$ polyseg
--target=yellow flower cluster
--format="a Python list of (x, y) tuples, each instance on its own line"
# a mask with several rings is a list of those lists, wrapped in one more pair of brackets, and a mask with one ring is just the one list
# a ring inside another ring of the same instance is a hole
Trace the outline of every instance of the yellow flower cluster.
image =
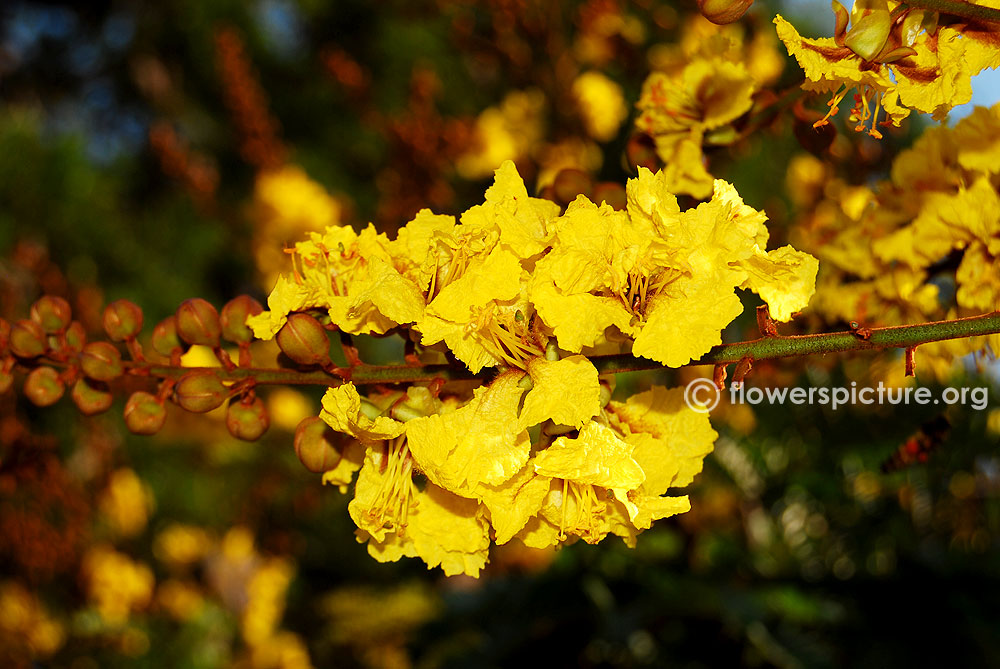
[[(816, 204), (804, 229), (804, 244), (814, 249), (823, 262), (816, 298), (811, 307), (830, 320), (856, 321), (869, 325), (892, 325), (980, 314), (1000, 309), (1000, 196), (996, 185), (1000, 167), (1000, 103), (989, 109), (980, 107), (953, 128), (931, 127), (911, 148), (899, 154), (893, 164), (890, 179), (871, 188), (832, 181), (826, 188), (827, 198)], [(953, 357), (989, 346), (1000, 352), (1000, 337), (992, 336), (923, 345), (917, 358), (918, 368), (944, 375)]]
[(321, 416), (331, 427), (355, 440), (323, 480), (345, 488), (360, 467), (350, 512), (371, 554), (383, 562), (416, 555), (449, 574), (477, 574), (487, 561), (488, 545), (518, 538), (528, 546), (542, 548), (577, 538), (594, 543), (613, 533), (629, 543), (654, 520), (688, 510), (688, 498), (664, 496), (670, 488), (688, 485), (717, 437), (705, 416), (685, 406), (680, 391), (657, 388), (615, 403), (588, 355), (625, 351), (673, 366), (685, 365), (721, 342), (721, 331), (743, 310), (736, 288), (757, 291), (778, 320), (787, 320), (806, 304), (814, 288), (817, 260), (788, 246), (767, 253), (765, 215), (744, 204), (730, 184), (718, 180), (712, 200), (682, 213), (665, 174), (644, 170), (627, 184), (628, 208), (621, 212), (580, 197), (562, 214), (554, 203), (530, 197), (512, 162), (500, 167), (483, 203), (463, 213), (461, 222), (423, 210), (391, 241), (370, 226), (359, 233), (338, 226), (295, 246), (293, 276), (280, 278), (268, 301), (269, 310), (247, 321), (259, 338), (272, 338), (295, 310), (320, 309), (339, 330), (355, 335), (404, 330), (429, 361), (446, 352), (475, 371), (499, 366), (499, 375), (486, 387), (448, 389), (412, 386), (405, 392), (378, 392), (364, 399), (350, 382), (326, 392)]
[(112, 472), (107, 486), (98, 499), (98, 505), (103, 515), (107, 518), (116, 534), (123, 537), (135, 536), (145, 528), (153, 505), (153, 495), (147, 485), (129, 468), (123, 468)]
[(976, 21), (944, 24), (937, 12), (906, 8), (905, 3), (887, 0), (856, 0), (850, 14), (837, 0), (832, 3), (837, 22), (834, 38), (803, 39), (793, 26), (779, 15), (774, 20), (780, 38), (803, 69), (807, 80), (803, 85), (804, 90), (832, 93), (829, 112), (817, 125), (824, 124), (838, 109), (841, 102), (852, 90), (857, 89), (850, 118), (857, 131), (868, 129), (869, 134), (877, 138), (883, 136), (876, 128), (881, 107), (885, 109), (887, 120), (883, 123), (897, 126), (912, 110), (933, 114), (939, 121), (953, 107), (970, 101), (972, 92), (970, 78), (984, 69), (1000, 66), (1000, 52), (996, 47), (1000, 33), (992, 32)]
[(113, 627), (122, 626), (126, 624), (132, 611), (141, 609), (148, 605), (152, 597), (154, 582), (153, 573), (147, 565), (133, 561), (127, 555), (118, 552), (106, 545), (96, 545), (88, 551), (84, 557), (81, 569), (87, 589), (88, 596), (106, 625)]
[(782, 63), (772, 45), (759, 37), (746, 44), (740, 28), (736, 26), (717, 27), (700, 17), (685, 30), (685, 42), (658, 49), (650, 56), (656, 70), (644, 82), (637, 106), (640, 111), (635, 127), (653, 137), (658, 155), (664, 162), (668, 188), (675, 194), (689, 194), (699, 199), (707, 199), (713, 192), (713, 178), (706, 168), (702, 148), (708, 134), (719, 131), (751, 109), (754, 92), (780, 75)]
[(0, 656), (15, 666), (28, 666), (50, 657), (65, 643), (66, 631), (60, 622), (51, 618), (41, 602), (29, 590), (19, 583), (9, 581), (0, 583)]

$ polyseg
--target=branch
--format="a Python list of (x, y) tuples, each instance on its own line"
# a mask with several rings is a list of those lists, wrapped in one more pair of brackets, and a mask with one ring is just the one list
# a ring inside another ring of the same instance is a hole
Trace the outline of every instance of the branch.
[(906, 4), (912, 7), (973, 19), (995, 22), (1000, 22), (1000, 10), (959, 0), (906, 0)]
[[(895, 348), (910, 348), (930, 342), (995, 334), (1000, 333), (1000, 311), (979, 316), (913, 325), (896, 326), (830, 333), (792, 336), (771, 336), (743, 342), (715, 346), (706, 355), (684, 366), (731, 364), (748, 357), (754, 361), (840, 352)], [(428, 381), (436, 379), (451, 380), (485, 378), (494, 371), (488, 370), (476, 375), (466, 369), (445, 365), (407, 365), (385, 366), (361, 365), (353, 369), (351, 380), (357, 385), (389, 384)], [(260, 385), (316, 385), (337, 386), (342, 382), (340, 378), (323, 371), (301, 371), (290, 369), (235, 368), (231, 370), (211, 368), (223, 381), (235, 381), (252, 378)], [(622, 354), (592, 357), (591, 361), (602, 374), (663, 368), (661, 363)], [(147, 370), (150, 375), (162, 378), (177, 378), (196, 369), (133, 363), (134, 368)]]

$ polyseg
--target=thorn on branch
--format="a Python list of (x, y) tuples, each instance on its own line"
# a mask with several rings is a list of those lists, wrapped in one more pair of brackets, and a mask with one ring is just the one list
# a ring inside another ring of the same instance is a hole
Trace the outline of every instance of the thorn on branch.
[(718, 364), (714, 366), (713, 375), (713, 381), (717, 389), (721, 391), (725, 389), (725, 382), (727, 374), (726, 364)]
[(915, 356), (916, 346), (912, 346), (905, 349), (905, 376), (910, 377), (915, 376)]
[(746, 376), (753, 368), (754, 359), (750, 356), (744, 356), (737, 364), (734, 370), (732, 382), (735, 384), (742, 384)]
[(848, 325), (852, 333), (858, 338), (865, 341), (869, 340), (872, 335), (872, 328), (862, 326), (858, 321), (851, 321)]
[(770, 315), (768, 305), (758, 306), (756, 312), (758, 328), (762, 337), (774, 337), (778, 335), (776, 323)]

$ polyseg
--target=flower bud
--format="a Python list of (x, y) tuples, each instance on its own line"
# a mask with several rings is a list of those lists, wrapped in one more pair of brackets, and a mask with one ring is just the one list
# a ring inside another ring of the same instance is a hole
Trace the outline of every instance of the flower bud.
[(143, 391), (139, 391), (132, 394), (126, 403), (124, 411), (124, 418), (126, 426), (132, 433), (140, 435), (154, 435), (163, 427), (166, 417), (166, 410), (162, 401), (152, 394)]
[(313, 317), (302, 313), (294, 313), (289, 315), (287, 321), (278, 333), (276, 338), (278, 345), (284, 354), (297, 363), (303, 365), (319, 365), (329, 362), (329, 340), (326, 332), (320, 323)]
[(130, 301), (124, 299), (120, 299), (111, 303), (105, 308), (103, 316), (103, 328), (112, 341), (123, 341), (137, 336), (142, 329), (143, 319), (143, 313), (140, 307)]
[(71, 398), (81, 413), (90, 416), (105, 412), (110, 408), (114, 397), (108, 390), (108, 386), (103, 382), (80, 378), (75, 383), (71, 392)]
[(74, 353), (78, 353), (82, 351), (87, 342), (87, 338), (86, 333), (82, 325), (79, 321), (73, 321), (67, 329), (64, 335), (65, 344), (69, 351)]
[(580, 194), (590, 197), (594, 184), (592, 177), (580, 169), (566, 168), (558, 172), (552, 184), (557, 201), (567, 203), (574, 201)]
[(619, 183), (605, 182), (601, 182), (596, 185), (593, 191), (593, 201), (599, 205), (602, 203), (606, 203), (614, 209), (620, 211), (625, 211), (627, 204), (627, 198), (625, 189)]
[(45, 333), (40, 324), (34, 321), (22, 319), (15, 322), (11, 328), (9, 343), (9, 350), (20, 358), (33, 358), (44, 354), (47, 348)]
[(655, 172), (660, 168), (661, 162), (656, 150), (655, 142), (652, 137), (644, 133), (636, 133), (631, 136), (626, 145), (625, 153), (627, 162), (626, 169), (634, 173), (637, 167), (645, 167)]
[(27, 376), (23, 389), (24, 395), (34, 404), (41, 407), (47, 407), (58, 401), (64, 393), (65, 389), (64, 383), (55, 369), (43, 366), (33, 369)]
[(72, 316), (70, 305), (66, 300), (60, 297), (49, 295), (44, 295), (32, 305), (30, 312), (31, 319), (39, 324), (45, 332), (50, 334), (62, 331), (70, 324)]
[(10, 322), (0, 317), (0, 355), (6, 354), (9, 344), (11, 329)]
[(226, 418), (226, 425), (231, 435), (238, 439), (246, 441), (255, 441), (269, 428), (270, 420), (266, 407), (260, 398), (255, 398), (250, 404), (235, 398), (229, 402)]
[(183, 302), (179, 307), (176, 313), (176, 324), (177, 332), (182, 340), (192, 345), (203, 345), (211, 347), (218, 347), (221, 330), (219, 316), (215, 307), (205, 300), (200, 298), (191, 298)]
[(255, 299), (247, 295), (240, 295), (226, 303), (221, 311), (220, 318), (222, 335), (225, 339), (234, 343), (249, 343), (253, 337), (251, 330), (246, 324), (246, 319), (250, 316), (260, 314), (263, 310), (262, 305)]
[(120, 353), (116, 347), (108, 342), (99, 341), (88, 343), (78, 357), (83, 372), (87, 377), (99, 381), (110, 381), (122, 375), (124, 370)]
[(176, 316), (172, 315), (163, 320), (154, 327), (152, 334), (152, 345), (155, 351), (161, 355), (169, 358), (175, 350), (183, 350), (185, 347), (177, 333), (176, 320)]
[(178, 382), (174, 389), (176, 401), (185, 410), (195, 413), (204, 413), (221, 406), (228, 394), (228, 390), (213, 371), (196, 371), (185, 374)]
[(702, 15), (711, 22), (718, 25), (725, 25), (740, 20), (753, 3), (753, 0), (698, 0), (697, 4)]
[(793, 133), (803, 148), (817, 157), (824, 157), (827, 151), (837, 137), (837, 131), (834, 124), (828, 123), (818, 126), (813, 123), (804, 120), (796, 119), (793, 123)]
[(305, 468), (314, 473), (322, 473), (335, 468), (339, 463), (343, 455), (336, 447), (336, 434), (319, 416), (311, 416), (302, 420), (296, 429), (294, 440), (295, 453)]

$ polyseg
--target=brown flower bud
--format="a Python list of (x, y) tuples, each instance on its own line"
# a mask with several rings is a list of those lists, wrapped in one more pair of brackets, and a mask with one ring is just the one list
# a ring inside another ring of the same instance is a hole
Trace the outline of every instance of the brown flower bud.
[(81, 413), (89, 416), (105, 412), (110, 408), (114, 397), (108, 390), (108, 385), (102, 382), (81, 378), (75, 382), (71, 392), (71, 398)]
[(73, 321), (66, 330), (64, 337), (66, 346), (70, 352), (77, 353), (82, 351), (87, 342), (87, 338), (86, 333), (82, 325), (79, 321)]
[(300, 461), (307, 470), (314, 473), (322, 473), (337, 467), (342, 457), (342, 453), (336, 448), (337, 438), (336, 434), (319, 416), (313, 416), (303, 419), (297, 426), (294, 439), (294, 446), (295, 452)]
[(24, 395), (34, 404), (41, 407), (47, 407), (58, 401), (64, 395), (65, 387), (59, 374), (55, 369), (43, 366), (33, 369), (27, 376), (23, 389)]
[(702, 15), (711, 22), (721, 26), (740, 20), (753, 3), (753, 0), (697, 0), (698, 7)]
[(556, 201), (568, 204), (573, 201), (581, 194), (590, 197), (594, 184), (592, 177), (582, 170), (567, 168), (559, 171), (552, 183)]
[(161, 355), (169, 358), (175, 350), (182, 350), (186, 347), (178, 335), (176, 324), (176, 316), (172, 315), (163, 320), (154, 327), (152, 334), (152, 344), (155, 351)]
[(105, 308), (103, 316), (103, 326), (110, 339), (114, 341), (123, 341), (137, 336), (142, 329), (143, 321), (143, 313), (140, 307), (130, 301), (124, 299), (120, 299), (111, 303)]
[(824, 157), (827, 151), (837, 137), (837, 131), (834, 124), (828, 123), (818, 126), (806, 120), (796, 119), (793, 123), (793, 132), (802, 147), (817, 157)]
[(140, 435), (154, 435), (163, 427), (166, 417), (166, 410), (162, 401), (152, 394), (143, 391), (139, 391), (132, 394), (127, 401), (124, 411), (124, 418), (126, 426), (132, 433)]
[(238, 439), (246, 441), (255, 441), (268, 429), (270, 422), (269, 415), (262, 400), (255, 397), (251, 402), (247, 403), (242, 400), (235, 398), (231, 400), (227, 409), (226, 424), (231, 435)]
[(214, 306), (202, 298), (191, 298), (183, 302), (179, 307), (176, 313), (176, 324), (177, 332), (182, 340), (192, 345), (203, 345), (213, 347), (219, 346), (221, 327), (218, 313)]
[(643, 133), (636, 133), (631, 136), (627, 142), (625, 151), (626, 169), (633, 174), (637, 167), (645, 167), (655, 172), (662, 165), (656, 150), (655, 142), (650, 135)]
[(329, 362), (329, 339), (322, 325), (314, 317), (301, 313), (294, 313), (289, 315), (288, 320), (278, 333), (276, 338), (278, 345), (284, 354), (297, 363), (303, 365), (320, 365)]
[(65, 329), (69, 324), (72, 317), (71, 308), (68, 302), (60, 297), (49, 295), (44, 295), (33, 304), (30, 311), (31, 320), (37, 322), (47, 334), (57, 333)]
[(33, 358), (44, 354), (47, 348), (45, 333), (39, 323), (31, 320), (22, 319), (15, 322), (11, 328), (9, 343), (9, 350), (20, 358)]
[(179, 380), (174, 389), (176, 401), (185, 410), (196, 413), (204, 413), (221, 406), (228, 394), (228, 390), (214, 372), (205, 370), (187, 373)]
[(87, 377), (99, 381), (110, 381), (122, 375), (124, 370), (121, 355), (117, 348), (108, 342), (99, 341), (88, 343), (78, 357), (82, 371)]
[(608, 182), (601, 182), (596, 185), (593, 191), (593, 201), (599, 205), (605, 203), (614, 209), (620, 211), (625, 211), (627, 204), (627, 198), (625, 188), (618, 183)]
[(262, 305), (255, 299), (247, 295), (240, 295), (226, 303), (221, 311), (220, 318), (222, 335), (225, 339), (234, 343), (249, 343), (253, 337), (251, 330), (246, 324), (246, 319), (250, 316), (260, 314), (263, 310)]

